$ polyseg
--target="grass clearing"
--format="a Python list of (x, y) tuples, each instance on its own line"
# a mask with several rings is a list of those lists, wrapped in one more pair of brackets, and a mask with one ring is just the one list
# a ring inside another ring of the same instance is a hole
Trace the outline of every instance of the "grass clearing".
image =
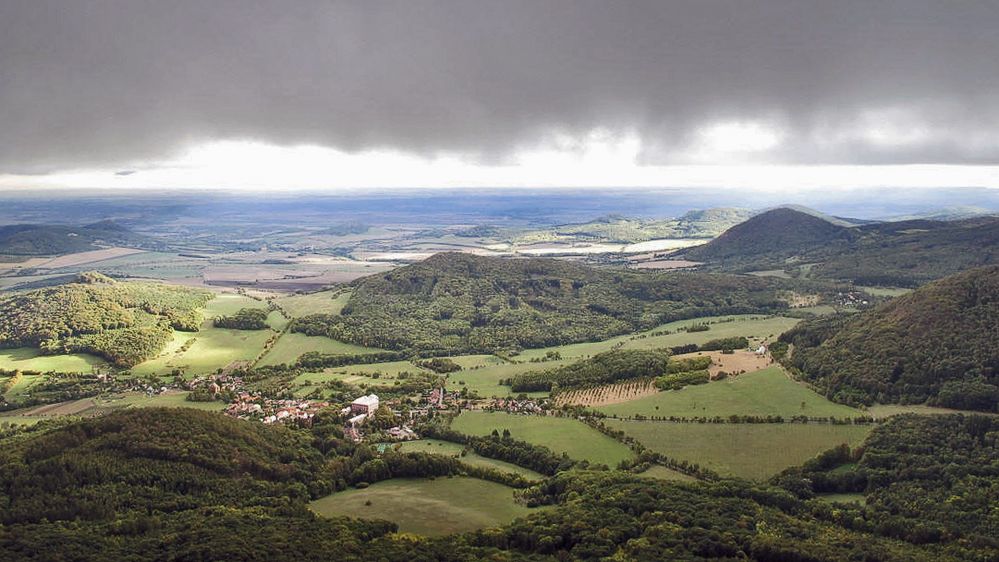
[(631, 450), (623, 444), (575, 419), (549, 416), (517, 415), (500, 412), (466, 411), (454, 419), (451, 426), (456, 431), (471, 435), (488, 435), (495, 429), (501, 432), (505, 429), (509, 429), (513, 438), (544, 446), (559, 454), (564, 453), (574, 459), (604, 464), (614, 469), (620, 461), (633, 457)]
[(293, 318), (303, 317), (312, 314), (339, 314), (350, 298), (351, 291), (321, 291), (316, 293), (302, 294), (276, 298), (274, 302)]
[(421, 452), (430, 453), (457, 458), (462, 462), (470, 465), (496, 469), (505, 472), (518, 474), (530, 480), (541, 480), (545, 476), (532, 470), (507, 462), (481, 456), (470, 450), (462, 457), (461, 452), (465, 449), (464, 445), (447, 441), (431, 439), (420, 439), (420, 440), (401, 442), (392, 446), (398, 446), (402, 452)]
[[(510, 386), (500, 385), (499, 381), (530, 371), (548, 369), (562, 366), (569, 362), (563, 361), (551, 361), (540, 363), (519, 363), (515, 364), (503, 362), (483, 367), (465, 369), (448, 375), (446, 387), (449, 391), (459, 391), (464, 387), (484, 398), (499, 397), (505, 397), (522, 393), (512, 393)], [(525, 394), (532, 397), (540, 397), (547, 396), (549, 392), (530, 392)], [(450, 358), (460, 364), (461, 357)]]
[(866, 506), (866, 497), (861, 493), (831, 493), (829, 494), (820, 494), (816, 496), (821, 501), (829, 503), (835, 503), (856, 504), (862, 506)]
[(47, 372), (90, 372), (94, 366), (106, 366), (106, 361), (99, 357), (87, 354), (42, 355), (37, 348), (21, 347), (20, 348), (0, 349), (0, 369)]
[(832, 402), (800, 383), (791, 380), (779, 366), (772, 366), (765, 369), (700, 385), (689, 386), (679, 390), (665, 391), (627, 402), (596, 407), (601, 412), (619, 417), (632, 417), (636, 415), (664, 417), (707, 417), (739, 415), (768, 416), (777, 415), (787, 418), (797, 415), (805, 415), (811, 417), (855, 417), (865, 414), (860, 410)]
[(283, 334), (258, 364), (264, 366), (269, 365), (292, 364), (303, 354), (310, 351), (315, 351), (327, 354), (361, 354), (378, 352), (382, 350), (375, 348), (370, 348), (342, 342), (321, 336), (310, 336), (299, 333), (288, 332)]
[(439, 536), (499, 526), (536, 511), (514, 502), (514, 489), (496, 483), (465, 477), (429, 479), (395, 479), (374, 483), (368, 488), (343, 491), (312, 502), (308, 506), (321, 516), (347, 516), (368, 519), (382, 519), (398, 523), (400, 531), (429, 536)]
[(676, 459), (689, 461), (727, 476), (733, 476), (759, 481), (764, 480), (791, 466), (798, 465), (820, 453), (843, 443), (854, 447), (862, 443), (872, 429), (873, 425), (787, 424), (713, 424), (610, 420), (604, 420), (608, 426), (623, 431), (650, 449)]
[(688, 475), (661, 465), (653, 465), (644, 472), (638, 474), (638, 476), (662, 480), (682, 482), (694, 482), (698, 479)]
[[(564, 359), (583, 358), (612, 349), (618, 346), (623, 349), (659, 349), (688, 344), (702, 344), (710, 340), (738, 336), (744, 336), (754, 341), (772, 340), (798, 323), (799, 319), (776, 316), (746, 315), (733, 315), (691, 319), (668, 323), (648, 331), (624, 335), (602, 341), (573, 344), (555, 347), (525, 350), (514, 359), (521, 361), (528, 361), (535, 358), (543, 358), (549, 352), (558, 352)], [(708, 331), (687, 333), (684, 329), (696, 324), (707, 324), (711, 327)], [(669, 334), (662, 334), (666, 331), (674, 332)]]

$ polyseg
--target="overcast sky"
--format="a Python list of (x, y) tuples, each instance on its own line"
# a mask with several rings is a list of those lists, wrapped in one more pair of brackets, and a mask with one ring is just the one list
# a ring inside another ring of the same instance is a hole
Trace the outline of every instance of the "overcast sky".
[(999, 1), (896, 0), (488, 1), (282, 1), (0, 0), (0, 189), (38, 186), (323, 188), (482, 185), (606, 186), (707, 185), (793, 188), (797, 185), (999, 185)]

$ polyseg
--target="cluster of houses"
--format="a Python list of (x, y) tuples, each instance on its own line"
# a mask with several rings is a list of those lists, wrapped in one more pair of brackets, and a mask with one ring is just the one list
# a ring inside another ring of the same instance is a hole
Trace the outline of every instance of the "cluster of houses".
[(502, 411), (512, 413), (535, 414), (544, 414), (545, 410), (546, 402), (528, 398), (523, 399), (509, 398), (495, 399), (490, 403), (485, 406), (485, 410)]
[(240, 392), (233, 401), (226, 407), (225, 414), (243, 419), (255, 419), (267, 424), (294, 422), (308, 424), (318, 411), (329, 406), (329, 402), (307, 400), (271, 399), (262, 398), (245, 392)]

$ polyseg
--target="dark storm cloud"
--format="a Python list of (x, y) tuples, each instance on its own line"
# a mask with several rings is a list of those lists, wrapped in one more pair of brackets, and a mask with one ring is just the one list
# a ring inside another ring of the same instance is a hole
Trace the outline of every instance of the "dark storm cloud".
[[(286, 144), (313, 143), (351, 150), (388, 147), (425, 154), (458, 150), (490, 161), (556, 132), (580, 134), (597, 127), (637, 133), (644, 140), (643, 162), (670, 163), (704, 123), (745, 120), (777, 124), (787, 135), (773, 157), (782, 162), (926, 162), (999, 163), (999, 5), (994, 1), (666, 1), (473, 1), (436, 2), (224, 1), (0, 0), (0, 171), (40, 171), (75, 165), (112, 165), (165, 157), (188, 143), (214, 139), (247, 138)], [(864, 137), (857, 124), (876, 125), (885, 118), (889, 129), (888, 139)]]

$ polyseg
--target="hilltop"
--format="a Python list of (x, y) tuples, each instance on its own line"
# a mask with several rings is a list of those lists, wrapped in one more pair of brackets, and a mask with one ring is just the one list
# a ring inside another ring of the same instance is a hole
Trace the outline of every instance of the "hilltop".
[(706, 273), (651, 273), (595, 268), (571, 262), (548, 259), (509, 259), (443, 252), (419, 263), (355, 281), (352, 296), (340, 315), (318, 314), (295, 320), (291, 330), (312, 335), (323, 335), (352, 343), (429, 354), (492, 351), (540, 347), (598, 340), (679, 319), (722, 314), (775, 312), (787, 308), (780, 295), (794, 285), (792, 281)]
[(771, 262), (779, 262), (809, 251), (815, 248), (847, 243), (850, 239), (850, 230), (815, 215), (791, 208), (778, 208), (757, 215), (727, 230), (713, 241), (685, 252), (686, 258), (697, 261), (725, 262), (729, 261), (740, 263), (750, 259), (765, 259)]
[(92, 250), (108, 246), (119, 246), (146, 249), (157, 249), (163, 245), (150, 237), (138, 234), (112, 221), (102, 221), (94, 224), (82, 226), (23, 224), (0, 226), (0, 254), (24, 256), (58, 255)]
[(995, 411), (999, 408), (999, 349), (996, 344), (999, 333), (999, 266), (991, 266), (958, 274), (927, 285), (873, 309), (847, 317), (814, 320), (800, 325), (781, 336), (782, 340), (794, 345), (791, 362), (809, 380), (835, 400), (848, 403), (898, 402), (909, 403), (929, 402), (936, 405), (956, 408)]
[(89, 272), (80, 275), (77, 282), (0, 297), (0, 347), (38, 347), (43, 353), (54, 354), (84, 352), (100, 356), (119, 366), (130, 367), (158, 353), (172, 337), (173, 330), (198, 331), (202, 319), (199, 311), (213, 296), (209, 291), (155, 283), (133, 282), (117, 282), (98, 273)]
[(972, 268), (997, 263), (999, 259), (999, 217), (979, 217), (955, 221), (917, 220), (845, 226), (797, 209), (779, 208), (755, 216), (730, 229), (710, 243), (681, 252), (683, 258), (706, 263), (708, 269), (742, 272), (775, 269), (783, 270), (794, 276), (833, 280), (847, 280), (866, 285), (914, 286)]

